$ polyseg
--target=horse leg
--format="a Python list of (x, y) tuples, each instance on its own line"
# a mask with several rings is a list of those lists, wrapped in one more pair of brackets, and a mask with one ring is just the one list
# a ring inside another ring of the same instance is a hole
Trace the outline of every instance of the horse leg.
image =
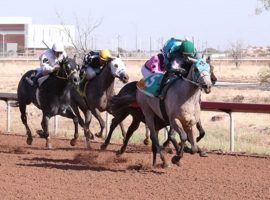
[(167, 139), (163, 144), (163, 148), (169, 147), (168, 146), (170, 143), (170, 134), (172, 137), (172, 133), (173, 135), (174, 133), (171, 128), (170, 126), (169, 132), (166, 126), (165, 128), (168, 133), (168, 138)]
[(143, 112), (149, 114), (144, 116), (146, 116), (146, 122), (149, 128), (150, 132), (150, 138), (152, 142), (153, 161), (153, 166), (156, 166), (156, 154), (159, 153), (160, 155), (160, 157), (163, 163), (163, 166), (164, 168), (169, 167), (169, 164), (168, 164), (165, 156), (161, 147), (159, 143), (158, 136), (155, 127), (154, 118), (154, 114), (150, 112), (152, 111), (147, 109)]
[(110, 142), (112, 134), (114, 130), (117, 126), (120, 123), (127, 117), (129, 113), (127, 112), (122, 113), (124, 112), (120, 113), (117, 113), (117, 116), (116, 114), (114, 118), (113, 118), (111, 123), (109, 132), (107, 137), (104, 142), (101, 146), (101, 149), (104, 150), (105, 150)]
[[(175, 131), (170, 127), (169, 131), (168, 132), (168, 139), (164, 142), (163, 147), (164, 148), (166, 148), (170, 143), (171, 141), (173, 145), (177, 153), (178, 152), (180, 151), (180, 147), (177, 142), (175, 138)], [(173, 152), (171, 148), (170, 148), (166, 150), (167, 152), (172, 154)]]
[(92, 111), (92, 113), (98, 121), (100, 125), (101, 130), (99, 131), (101, 132), (96, 133), (95, 136), (101, 138), (102, 136), (103, 131), (105, 127), (105, 123), (100, 114), (99, 110), (95, 108), (95, 109), (90, 110)]
[(126, 133), (123, 123), (121, 121), (120, 126), (123, 138), (125, 139), (127, 133)]
[[(71, 116), (75, 114), (77, 117), (77, 124), (76, 123), (76, 121), (75, 123), (73, 119), (74, 125), (75, 127), (77, 127), (76, 126), (79, 123), (81, 127), (85, 128), (84, 127), (85, 125), (84, 121), (81, 116), (78, 108), (75, 104), (74, 106), (73, 104), (72, 109), (73, 110), (72, 114), (68, 113), (69, 114), (65, 113), (61, 113), (62, 116), (70, 118), (74, 118), (75, 117)], [(76, 143), (78, 136), (78, 130), (76, 133), (76, 128), (75, 128), (75, 131), (73, 139), (70, 142), (71, 146), (75, 146), (76, 144)], [(67, 111), (70, 112), (70, 111), (71, 110)]]
[(43, 130), (42, 137), (46, 139), (46, 146), (48, 149), (52, 149), (51, 138), (50, 140), (48, 125), (50, 117), (44, 113), (43, 112), (43, 116), (41, 124)]
[(79, 137), (78, 130), (78, 121), (79, 121), (77, 116), (74, 112), (72, 108), (69, 106), (64, 112), (60, 113), (61, 116), (66, 117), (73, 120), (74, 126), (74, 138), (70, 141), (70, 145), (73, 146), (75, 146), (78, 138)]
[(199, 136), (196, 138), (196, 142), (198, 142), (205, 136), (205, 132), (201, 124), (201, 120), (199, 120), (196, 125), (197, 128), (199, 132)]
[(149, 129), (146, 124), (145, 129), (145, 136), (144, 143), (145, 145), (149, 145), (150, 141), (150, 136)]
[(21, 104), (20, 102), (19, 107), (21, 114), (21, 119), (26, 129), (27, 136), (27, 140), (26, 141), (28, 145), (31, 145), (33, 140), (31, 131), (29, 127), (27, 122), (26, 109), (26, 104), (22, 103)]
[(175, 130), (179, 135), (181, 140), (181, 147), (177, 149), (177, 155), (172, 158), (172, 162), (175, 164), (179, 165), (179, 162), (180, 160), (183, 156), (185, 144), (187, 139), (187, 135), (183, 128), (183, 127), (180, 121), (178, 121), (180, 120), (176, 118), (172, 120), (171, 124), (171, 128)]
[(91, 114), (90, 109), (89, 111), (88, 109), (84, 111), (85, 121), (84, 133), (85, 137), (91, 139), (89, 140), (93, 140), (94, 138), (94, 134), (90, 131), (89, 127), (92, 119), (92, 112)]
[(133, 134), (135, 130), (136, 131), (137, 130), (140, 124), (141, 120), (134, 118), (133, 119), (133, 120), (131, 124), (128, 129), (126, 136), (124, 140), (124, 143), (120, 150), (116, 153), (119, 154), (123, 154), (125, 151), (129, 140)]
[(195, 136), (194, 138), (195, 125), (191, 126), (189, 129), (189, 127), (185, 129), (187, 133), (188, 139), (189, 143), (190, 141), (191, 147), (191, 153), (193, 154), (198, 152), (198, 147), (196, 143)]

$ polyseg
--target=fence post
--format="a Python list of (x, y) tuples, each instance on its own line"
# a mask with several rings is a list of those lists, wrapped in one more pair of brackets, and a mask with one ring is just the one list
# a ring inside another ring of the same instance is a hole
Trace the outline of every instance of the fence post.
[(110, 125), (110, 117), (108, 112), (106, 112), (106, 120), (105, 133), (104, 138), (108, 138), (107, 137), (109, 131)]
[(54, 136), (56, 136), (58, 131), (58, 116), (56, 116), (58, 115), (54, 116)]
[(233, 113), (231, 112), (229, 112), (230, 120), (230, 151), (233, 152), (234, 150), (234, 140), (235, 136), (234, 125), (234, 120)]
[(10, 104), (8, 100), (6, 101), (7, 107), (7, 122), (6, 126), (7, 124), (6, 130), (9, 134), (11, 126), (11, 119)]

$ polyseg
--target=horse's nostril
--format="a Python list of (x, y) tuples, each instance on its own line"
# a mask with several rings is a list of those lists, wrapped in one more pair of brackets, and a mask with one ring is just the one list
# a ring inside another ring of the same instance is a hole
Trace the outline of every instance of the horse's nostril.
[(76, 83), (80, 80), (78, 78), (74, 78), (73, 81), (74, 82)]

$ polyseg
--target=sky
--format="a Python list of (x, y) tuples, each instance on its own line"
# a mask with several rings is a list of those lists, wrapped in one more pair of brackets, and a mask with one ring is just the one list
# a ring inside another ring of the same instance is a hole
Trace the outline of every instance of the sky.
[[(255, 15), (255, 10), (258, 5), (257, 0), (94, 0), (78, 0), (74, 1), (60, 0), (48, 0), (44, 1), (30, 0), (14, 0), (10, 1), (2, 0), (0, 2), (1, 12), (0, 17), (32, 17), (33, 24), (59, 24), (61, 21), (57, 15), (59, 14), (64, 22), (68, 24), (76, 24), (76, 17), (80, 22), (82, 27), (85, 24), (93, 24), (95, 21), (102, 20), (101, 25), (94, 31), (93, 35), (97, 48), (112, 48), (116, 46), (118, 40), (121, 47), (127, 49), (135, 49), (136, 47), (142, 49), (150, 49), (150, 40), (152, 49), (158, 48), (164, 42), (171, 37), (182, 39), (186, 37), (194, 39), (197, 48), (211, 47), (219, 49), (225, 49), (230, 47), (233, 42), (240, 41), (245, 45), (260, 46), (270, 46), (270, 12), (264, 12), (259, 15)], [(90, 23), (86, 22), (90, 19)]]

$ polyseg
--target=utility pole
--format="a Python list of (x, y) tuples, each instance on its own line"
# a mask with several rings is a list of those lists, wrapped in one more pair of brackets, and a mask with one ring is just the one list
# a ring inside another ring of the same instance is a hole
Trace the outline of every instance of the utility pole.
[(120, 35), (118, 33), (117, 38), (117, 51), (118, 57), (120, 55), (119, 51), (120, 45)]
[(150, 35), (150, 57), (152, 54), (152, 39)]

